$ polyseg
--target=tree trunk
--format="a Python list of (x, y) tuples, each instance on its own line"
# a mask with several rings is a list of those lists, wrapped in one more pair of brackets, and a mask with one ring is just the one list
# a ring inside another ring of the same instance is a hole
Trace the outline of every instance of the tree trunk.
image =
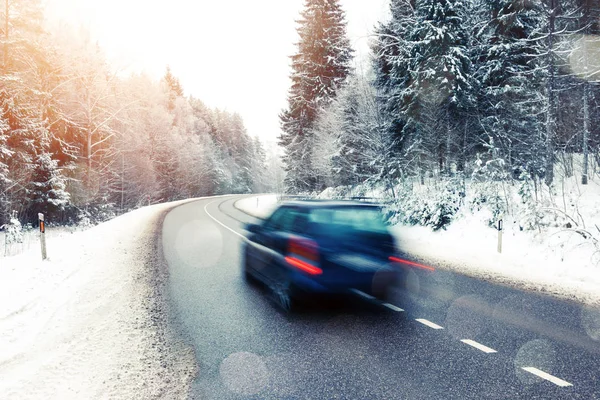
[(89, 121), (86, 131), (86, 150), (87, 154), (86, 167), (86, 191), (87, 191), (86, 195), (89, 197), (91, 193), (91, 189), (92, 181), (91, 177), (92, 169), (92, 130), (91, 121)]
[(551, 186), (554, 179), (554, 142), (556, 122), (555, 119), (555, 97), (554, 99), (555, 72), (554, 61), (552, 56), (554, 49), (555, 20), (556, 18), (556, 0), (550, 0), (550, 6), (548, 44), (548, 70), (547, 93), (548, 102), (546, 114), (546, 161), (545, 182), (547, 186)]
[(583, 141), (582, 145), (583, 149), (583, 163), (582, 184), (587, 186), (588, 182), (588, 167), (589, 149), (588, 145), (589, 137), (589, 99), (588, 95), (589, 87), (589, 82), (584, 82), (583, 109), (584, 114)]
[(583, 168), (581, 184), (588, 185), (588, 164), (589, 150), (588, 146), (589, 136), (589, 94), (589, 90), (590, 86), (588, 80), (588, 61), (589, 61), (587, 52), (588, 50), (587, 45), (588, 39), (586, 35), (583, 35), (583, 58), (584, 69), (583, 92), (583, 140), (582, 144), (583, 158)]
[(459, 165), (458, 166), (458, 171), (463, 173), (463, 175), (464, 175), (466, 171), (467, 155), (467, 138), (468, 124), (465, 122), (462, 141), (462, 146)]
[(452, 151), (451, 147), (452, 141), (451, 135), (450, 120), (450, 116), (448, 110), (446, 113), (446, 146), (445, 165), (446, 173), (449, 177), (450, 176), (452, 175), (451, 166), (451, 157)]

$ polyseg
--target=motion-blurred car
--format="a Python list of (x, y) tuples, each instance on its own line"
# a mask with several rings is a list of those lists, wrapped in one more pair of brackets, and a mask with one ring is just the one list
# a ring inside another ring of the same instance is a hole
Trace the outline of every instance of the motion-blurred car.
[(243, 245), (243, 272), (246, 278), (257, 279), (271, 288), (276, 300), (282, 308), (289, 311), (298, 300), (306, 300), (316, 294), (342, 294), (352, 291), (368, 298), (385, 299), (390, 288), (398, 282), (400, 269), (390, 261), (396, 253), (394, 240), (383, 220), (380, 205), (355, 201), (311, 201), (291, 201), (280, 206), (262, 224), (250, 224), (245, 227), (249, 233)]

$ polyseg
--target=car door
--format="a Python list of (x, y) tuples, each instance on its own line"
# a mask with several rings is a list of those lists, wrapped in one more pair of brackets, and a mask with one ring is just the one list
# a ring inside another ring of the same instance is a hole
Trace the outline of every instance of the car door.
[(286, 212), (286, 207), (281, 207), (273, 212), (273, 214), (252, 234), (248, 238), (249, 249), (248, 254), (251, 258), (251, 267), (265, 279), (267, 274), (265, 268), (272, 263), (273, 253), (272, 248), (272, 238), (273, 232), (279, 231), (281, 224), (281, 220)]
[(271, 256), (271, 261), (268, 267), (268, 273), (271, 280), (279, 281), (285, 278), (289, 272), (290, 266), (285, 262), (285, 258), (288, 254), (288, 250), (291, 238), (305, 234), (306, 225), (308, 220), (307, 211), (301, 207), (288, 207), (279, 222), (278, 229), (269, 232), (269, 247), (272, 251)]
[(290, 206), (284, 206), (273, 213), (272, 217), (266, 221), (259, 233), (255, 234), (253, 239), (257, 257), (255, 268), (257, 272), (261, 274), (264, 280), (277, 281), (285, 274), (286, 265), (284, 259), (286, 255), (290, 237), (299, 233), (304, 225), (307, 218), (306, 214), (300, 207)]

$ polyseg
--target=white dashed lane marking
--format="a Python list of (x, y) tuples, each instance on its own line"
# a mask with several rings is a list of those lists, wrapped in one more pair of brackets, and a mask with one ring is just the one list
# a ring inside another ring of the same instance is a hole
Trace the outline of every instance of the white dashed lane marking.
[(432, 322), (425, 319), (419, 319), (421, 318), (415, 320), (433, 329), (437, 329), (437, 330), (441, 329), (445, 329), (444, 328)]
[(572, 384), (554, 376), (549, 374), (534, 367), (522, 367), (522, 369), (535, 375), (539, 377), (549, 381), (561, 387), (564, 387), (573, 386)]
[(496, 353), (497, 351), (491, 348), (472, 340), (468, 339), (462, 339), (461, 342), (462, 342), (482, 351), (482, 352), (487, 353)]
[(383, 303), (383, 307), (384, 306), (394, 311), (398, 312), (402, 312), (404, 311), (403, 309), (396, 306), (392, 304), (388, 303)]

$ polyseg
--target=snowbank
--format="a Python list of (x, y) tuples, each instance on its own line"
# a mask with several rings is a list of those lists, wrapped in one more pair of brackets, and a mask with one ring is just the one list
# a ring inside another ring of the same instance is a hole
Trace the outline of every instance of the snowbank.
[[(600, 305), (600, 254), (597, 241), (600, 237), (600, 180), (590, 180), (588, 185), (580, 185), (578, 175), (568, 177), (556, 170), (557, 185), (552, 196), (547, 193), (540, 193), (544, 198), (543, 207), (531, 199), (525, 206), (516, 200), (512, 203), (521, 207), (520, 213), (513, 209), (513, 215), (506, 215), (504, 219), (503, 245), (501, 254), (497, 252), (498, 231), (488, 226), (491, 214), (484, 206), (479, 213), (463, 209), (456, 215), (446, 231), (432, 232), (430, 228), (397, 225), (394, 229), (402, 248), (414, 256), (438, 265), (470, 275), (585, 303)], [(532, 217), (541, 221), (539, 229), (522, 229)], [(516, 187), (508, 187), (509, 192), (514, 198)]]
[(161, 296), (167, 276), (162, 264), (159, 236), (164, 214), (180, 202), (146, 207), (121, 216), (86, 231), (48, 238), (48, 261), (41, 262), (39, 248), (33, 248), (19, 256), (0, 258), (0, 390), (3, 399), (53, 398), (57, 399), (106, 398), (133, 399), (144, 398), (185, 398), (195, 372), (195, 360), (192, 350), (183, 345), (169, 329), (166, 318), (166, 303)]
[[(600, 304), (600, 267), (593, 263), (595, 248), (590, 244), (579, 246), (579, 241), (575, 234), (566, 232), (556, 235), (551, 239), (533, 237), (529, 234), (519, 230), (518, 226), (506, 222), (502, 242), (502, 253), (497, 253), (498, 232), (485, 226), (474, 217), (454, 222), (446, 231), (432, 232), (430, 228), (398, 225), (392, 228), (401, 250), (426, 263), (472, 276), (577, 301), (588, 304)], [(569, 238), (578, 245), (569, 246)]]
[(233, 204), (234, 206), (241, 211), (249, 215), (253, 216), (257, 218), (264, 219), (268, 217), (272, 212), (277, 205), (278, 202), (277, 195), (264, 195), (260, 196), (255, 196), (249, 197), (239, 200)]
[[(37, 228), (35, 229), (23, 229), (21, 233), (23, 239), (18, 243), (9, 243), (6, 239), (6, 232), (0, 232), (0, 265), (4, 264), (2, 258), (7, 257), (12, 257), (21, 254), (30, 250), (39, 250), (40, 246), (39, 241), (39, 234)], [(55, 238), (61, 239), (69, 237), (72, 233), (82, 231), (87, 229), (90, 227), (81, 227), (74, 226), (70, 227), (46, 227), (46, 236), (47, 240), (55, 240)]]

